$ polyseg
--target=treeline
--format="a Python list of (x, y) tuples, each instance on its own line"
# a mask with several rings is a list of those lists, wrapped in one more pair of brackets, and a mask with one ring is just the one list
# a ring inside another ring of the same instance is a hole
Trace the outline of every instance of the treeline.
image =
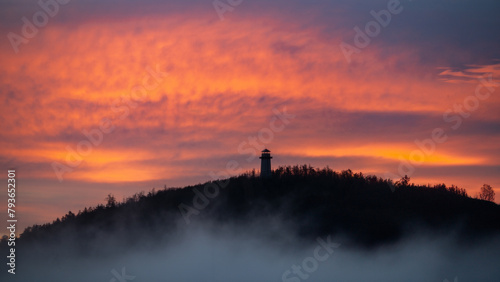
[[(238, 224), (243, 225), (260, 218), (276, 217), (299, 237), (312, 237), (336, 234), (347, 235), (354, 243), (366, 246), (372, 246), (400, 239), (405, 233), (422, 228), (437, 230), (460, 226), (460, 233), (467, 238), (500, 231), (500, 207), (493, 203), (470, 198), (464, 189), (453, 185), (448, 187), (444, 184), (431, 186), (413, 185), (408, 177), (395, 181), (345, 170), (337, 173), (328, 167), (319, 169), (306, 165), (280, 167), (274, 170), (271, 178), (261, 179), (254, 170), (234, 177), (181, 188), (167, 188), (138, 193), (119, 202), (111, 194), (106, 198), (106, 203), (84, 209), (76, 214), (71, 212), (51, 223), (29, 227), (21, 234), (20, 239), (25, 241), (52, 242), (63, 240), (78, 242), (82, 253), (90, 252), (90, 246), (104, 237), (120, 236), (116, 244), (134, 244), (141, 237), (141, 241), (154, 245), (156, 240), (163, 239), (186, 224), (186, 211), (189, 211), (189, 223), (210, 222), (214, 224)], [(212, 187), (212, 194), (203, 196), (206, 186)], [(214, 193), (214, 187), (218, 187), (218, 194)]]

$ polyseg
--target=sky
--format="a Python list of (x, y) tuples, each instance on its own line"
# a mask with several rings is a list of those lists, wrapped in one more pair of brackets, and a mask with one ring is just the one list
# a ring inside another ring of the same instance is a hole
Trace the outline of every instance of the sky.
[[(7, 169), (16, 169), (16, 210), (21, 227), (48, 222), (67, 213), (103, 203), (107, 194), (112, 193), (119, 199), (154, 188), (179, 187), (234, 175), (261, 167), (257, 153), (266, 147), (272, 151), (274, 168), (281, 165), (309, 164), (315, 167), (328, 166), (338, 171), (347, 169), (396, 180), (407, 174), (415, 184), (453, 184), (466, 189), (473, 197), (485, 182), (493, 187), (500, 203), (500, 39), (498, 35), (500, 2), (453, 0), (324, 1), (199, 0), (181, 1), (82, 0), (0, 1), (0, 167), (5, 171), (0, 180), (7, 184)], [(0, 196), (1, 203), (8, 203), (5, 191)]]

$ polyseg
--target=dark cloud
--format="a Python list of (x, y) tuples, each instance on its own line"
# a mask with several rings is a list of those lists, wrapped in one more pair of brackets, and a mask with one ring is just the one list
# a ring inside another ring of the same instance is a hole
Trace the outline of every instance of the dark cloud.
[[(495, 35), (495, 28), (500, 25), (500, 2), (493, 0), (487, 0), (480, 3), (465, 0), (453, 1), (441, 1), (423, 0), (421, 1), (401, 1), (402, 13), (393, 16), (390, 24), (373, 40), (373, 44), (382, 46), (382, 57), (409, 49), (413, 50), (421, 63), (429, 65), (454, 66), (465, 66), (465, 64), (486, 64), (500, 57), (500, 38)], [(323, 31), (325, 37), (338, 39), (338, 35), (342, 33), (342, 39), (350, 43), (354, 36), (353, 27), (358, 26), (363, 28), (366, 23), (373, 20), (370, 10), (379, 11), (387, 8), (388, 1), (384, 0), (371, 1), (367, 0), (349, 1), (281, 1), (244, 1), (231, 12), (224, 25), (240, 19), (252, 17), (257, 20), (264, 15), (288, 21), (296, 28), (308, 29), (312, 27)], [(51, 21), (77, 25), (81, 22), (94, 21), (108, 22), (151, 16), (167, 17), (174, 14), (183, 14), (186, 18), (195, 17), (199, 13), (212, 16), (214, 21), (219, 20), (211, 1), (194, 0), (190, 1), (171, 0), (167, 1), (150, 0), (144, 1), (89, 1), (72, 1), (68, 4), (60, 7), (60, 12)], [(22, 24), (21, 17), (30, 15), (40, 9), (35, 1), (2, 1), (1, 21), (3, 26), (17, 27)], [(333, 42), (336, 50), (339, 42)], [(284, 48), (277, 43), (279, 48)]]

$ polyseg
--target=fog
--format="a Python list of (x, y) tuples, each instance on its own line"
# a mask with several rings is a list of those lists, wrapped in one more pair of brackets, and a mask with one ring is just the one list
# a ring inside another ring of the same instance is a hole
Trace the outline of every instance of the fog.
[(474, 242), (456, 240), (453, 231), (445, 233), (426, 232), (414, 233), (398, 242), (373, 248), (357, 247), (351, 243), (348, 236), (324, 236), (316, 239), (298, 238), (278, 220), (267, 220), (241, 225), (230, 225), (193, 223), (189, 225), (180, 222), (176, 231), (156, 238), (157, 242), (145, 241), (138, 230), (136, 245), (120, 242), (120, 234), (113, 235), (99, 234), (95, 247), (100, 254), (77, 255), (79, 242), (60, 243), (55, 246), (39, 245), (29, 245), (29, 251), (20, 246), (17, 256), (16, 275), (1, 273), (1, 281), (107, 281), (115, 282), (134, 281), (320, 281), (446, 281), (498, 281), (500, 274), (500, 237), (478, 240)]

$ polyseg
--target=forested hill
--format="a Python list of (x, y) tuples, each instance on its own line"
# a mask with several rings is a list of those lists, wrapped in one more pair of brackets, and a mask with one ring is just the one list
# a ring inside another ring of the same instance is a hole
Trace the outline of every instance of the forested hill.
[(122, 202), (118, 202), (110, 195), (107, 204), (85, 209), (75, 214), (71, 212), (49, 224), (28, 227), (20, 237), (20, 242), (77, 242), (83, 253), (99, 239), (120, 236), (122, 243), (133, 244), (139, 241), (154, 245), (155, 241), (181, 228), (210, 222), (212, 226), (245, 225), (256, 220), (273, 218), (287, 227), (288, 231), (300, 237), (314, 238), (328, 234), (339, 234), (362, 246), (373, 246), (398, 240), (407, 234), (423, 229), (439, 231), (456, 229), (461, 238), (476, 239), (486, 235), (500, 232), (500, 206), (491, 202), (470, 198), (464, 190), (453, 186), (437, 185), (432, 187), (409, 184), (407, 180), (394, 182), (371, 176), (365, 176), (361, 173), (354, 173), (350, 170), (335, 172), (328, 168), (316, 169), (309, 166), (294, 166), (275, 169), (271, 178), (262, 179), (251, 172), (240, 176), (183, 188), (173, 188), (136, 194)]

